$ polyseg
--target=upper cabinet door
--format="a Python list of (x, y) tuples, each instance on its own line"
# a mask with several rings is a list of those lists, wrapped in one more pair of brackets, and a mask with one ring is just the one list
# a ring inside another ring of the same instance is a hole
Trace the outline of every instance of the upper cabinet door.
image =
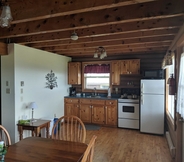
[(140, 59), (133, 59), (131, 60), (121, 60), (121, 74), (140, 74)]
[(128, 60), (122, 60), (121, 63), (121, 74), (129, 74), (129, 65), (130, 61)]
[(132, 59), (134, 60), (130, 60), (129, 66), (129, 70), (130, 74), (140, 74), (140, 59)]
[(81, 63), (79, 62), (69, 62), (68, 65), (68, 84), (74, 85), (81, 84)]
[(119, 85), (120, 83), (120, 61), (115, 60), (117, 61), (112, 61), (111, 64), (111, 84), (114, 85)]

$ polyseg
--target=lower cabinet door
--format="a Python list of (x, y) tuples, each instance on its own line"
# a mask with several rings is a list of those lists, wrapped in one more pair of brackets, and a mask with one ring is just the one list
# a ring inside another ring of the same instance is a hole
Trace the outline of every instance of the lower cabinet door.
[(104, 124), (105, 122), (105, 113), (104, 106), (102, 105), (97, 106), (99, 105), (93, 105), (92, 108), (92, 123), (97, 124)]
[(65, 104), (65, 115), (73, 115), (79, 117), (79, 105), (77, 104)]
[(84, 105), (80, 105), (80, 119), (85, 123), (91, 123), (91, 113), (92, 115), (91, 110), (91, 105), (86, 105), (82, 104)]
[(105, 106), (106, 119), (106, 123), (104, 124), (111, 126), (116, 126), (117, 128), (117, 107), (115, 106)]

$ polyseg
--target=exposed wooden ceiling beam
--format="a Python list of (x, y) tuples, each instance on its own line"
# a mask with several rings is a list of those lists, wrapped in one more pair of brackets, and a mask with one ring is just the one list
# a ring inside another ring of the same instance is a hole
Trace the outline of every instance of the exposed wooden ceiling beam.
[(51, 43), (48, 39), (48, 42), (38, 43), (27, 43), (29, 44), (24, 43), (28, 46), (29, 46), (37, 48), (42, 47), (57, 46), (62, 44), (65, 45), (79, 44), (85, 42), (85, 43), (94, 42), (111, 41), (123, 39), (123, 40), (126, 39), (140, 38), (151, 37), (149, 36), (154, 37), (163, 36), (176, 35), (179, 29), (177, 28), (173, 28), (175, 29), (166, 29), (147, 31), (142, 32), (142, 31), (135, 32), (129, 33), (125, 33), (113, 35), (106, 36), (94, 37), (84, 38), (80, 38), (76, 41), (73, 41), (69, 38), (64, 40), (60, 39), (62, 40), (51, 41)]
[[(129, 22), (141, 21), (146, 20), (155, 19), (166, 18), (184, 15), (183, 10), (182, 1), (164, 0), (162, 1), (158, 1), (154, 2), (154, 7), (152, 2), (141, 5), (139, 4), (114, 8), (106, 9), (98, 11), (89, 12), (76, 14), (74, 15), (70, 15), (41, 20), (36, 20), (31, 22), (21, 23), (14, 25), (8, 30), (4, 29), (0, 32), (1, 38), (8, 37), (12, 37), (26, 35), (39, 34), (48, 33), (78, 29), (83, 29), (87, 27), (94, 27), (107, 25), (119, 24)], [(131, 14), (126, 14), (130, 11), (135, 11), (139, 9), (139, 12), (131, 12)], [(152, 10), (150, 13), (150, 8)], [(162, 7), (162, 10), (159, 8)], [(140, 24), (136, 24), (139, 26)]]
[[(122, 51), (125, 49), (133, 49), (145, 47), (149, 48), (150, 47), (169, 47), (169, 46), (171, 42), (172, 41), (166, 41), (162, 42), (156, 42), (140, 43), (126, 45), (122, 45), (110, 46), (105, 48), (108, 54), (109, 51), (123, 50)], [(93, 53), (94, 53), (96, 48), (91, 48), (77, 49), (73, 48), (75, 49), (71, 49), (65, 50), (67, 49), (57, 50), (60, 52), (67, 54), (74, 53), (85, 52), (90, 53), (88, 52)], [(50, 51), (52, 51), (51, 49)], [(55, 52), (57, 52), (56, 50)]]
[[(153, 47), (155, 48), (149, 47), (151, 48), (141, 47), (143, 48), (129, 49), (120, 50), (118, 49), (113, 51), (109, 51), (107, 55), (111, 55), (122, 54), (134, 53), (143, 51), (141, 52), (153, 52), (151, 53), (156, 52), (154, 53), (161, 51), (167, 52), (166, 51), (168, 47), (155, 47), (157, 48)], [(57, 54), (60, 54), (65, 55), (70, 57), (81, 56), (88, 56), (93, 57), (94, 53), (94, 50), (93, 53), (89, 52), (90, 53), (86, 52), (82, 52), (67, 54), (65, 54), (61, 52), (57, 52)]]
[(54, 47), (45, 47), (41, 48), (42, 50), (51, 51), (51, 50), (53, 51), (57, 51), (63, 49), (75, 49), (92, 48), (97, 48), (98, 46), (109, 47), (120, 45), (126, 45), (138, 43), (151, 42), (156, 42), (156, 41), (158, 42), (166, 40), (170, 40), (170, 41), (174, 39), (174, 36), (160, 36), (162, 37), (157, 37), (141, 38), (130, 39), (122, 40), (124, 39), (120, 40), (112, 41), (101, 42), (87, 43), (72, 45), (62, 45)]
[[(132, 22), (120, 24), (109, 25), (97, 27), (82, 29), (76, 31), (78, 34), (80, 40), (80, 37), (91, 37), (104, 36), (117, 34), (122, 33), (128, 33), (140, 31), (145, 31), (161, 29), (170, 29), (178, 27), (182, 25), (184, 21), (183, 15), (179, 17), (176, 17), (163, 19), (151, 20), (144, 21)], [(70, 38), (72, 31), (62, 31), (64, 32), (49, 33), (41, 34), (37, 35), (27, 36), (15, 38), (11, 38), (11, 42), (19, 43), (32, 42), (42, 42), (46, 40), (59, 40), (62, 38), (66, 38), (66, 39)], [(0, 38), (3, 38), (1, 36), (0, 34)]]
[(30, 21), (49, 18), (54, 17), (68, 15), (75, 14), (83, 12), (86, 12), (98, 10), (115, 7), (124, 6), (138, 3), (142, 3), (152, 1), (156, 1), (154, 0), (117, 0), (107, 0), (103, 1), (99, 0), (89, 0), (91, 1), (83, 0), (73, 0), (69, 1), (63, 0), (39, 0), (35, 2), (35, 0), (25, 0), (27, 1), (13, 0), (15, 1), (10, 1), (9, 4), (11, 6), (12, 10), (12, 14), (14, 18), (13, 24), (17, 23)]

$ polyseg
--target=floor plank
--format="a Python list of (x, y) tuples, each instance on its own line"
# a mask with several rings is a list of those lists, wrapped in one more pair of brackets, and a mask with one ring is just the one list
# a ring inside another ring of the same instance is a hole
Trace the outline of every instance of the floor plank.
[(94, 161), (92, 162), (173, 162), (171, 157), (170, 154), (166, 139), (164, 136), (154, 135), (141, 133), (137, 130), (124, 129), (116, 128), (101, 127), (100, 130), (87, 130), (87, 136), (86, 143), (90, 143), (89, 142), (93, 135), (97, 135), (97, 139), (95, 144)]

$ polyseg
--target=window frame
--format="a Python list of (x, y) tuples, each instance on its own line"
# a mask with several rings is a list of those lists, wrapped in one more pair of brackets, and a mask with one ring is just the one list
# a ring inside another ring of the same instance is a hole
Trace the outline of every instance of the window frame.
[[(91, 61), (93, 62), (82, 62), (82, 92), (92, 92), (95, 90), (91, 89), (86, 89), (85, 87), (85, 83), (84, 78), (85, 80), (84, 73), (84, 68), (86, 65), (97, 64), (109, 64), (110, 66), (110, 70), (109, 81), (109, 85), (111, 88), (111, 62), (109, 61), (93, 61), (95, 62)], [(107, 90), (101, 90), (97, 89), (96, 92), (99, 93), (106, 93), (109, 91)]]
[[(169, 68), (167, 68), (166, 71), (166, 110), (167, 118), (173, 128), (174, 129), (175, 129), (175, 125), (176, 113), (176, 101), (174, 98), (174, 118), (172, 117), (168, 109), (168, 104), (169, 100), (168, 102), (169, 90), (169, 85), (167, 83), (168, 78), (170, 77)], [(173, 55), (174, 59), (174, 75), (173, 73), (175, 80), (176, 78), (176, 56), (175, 51)]]

